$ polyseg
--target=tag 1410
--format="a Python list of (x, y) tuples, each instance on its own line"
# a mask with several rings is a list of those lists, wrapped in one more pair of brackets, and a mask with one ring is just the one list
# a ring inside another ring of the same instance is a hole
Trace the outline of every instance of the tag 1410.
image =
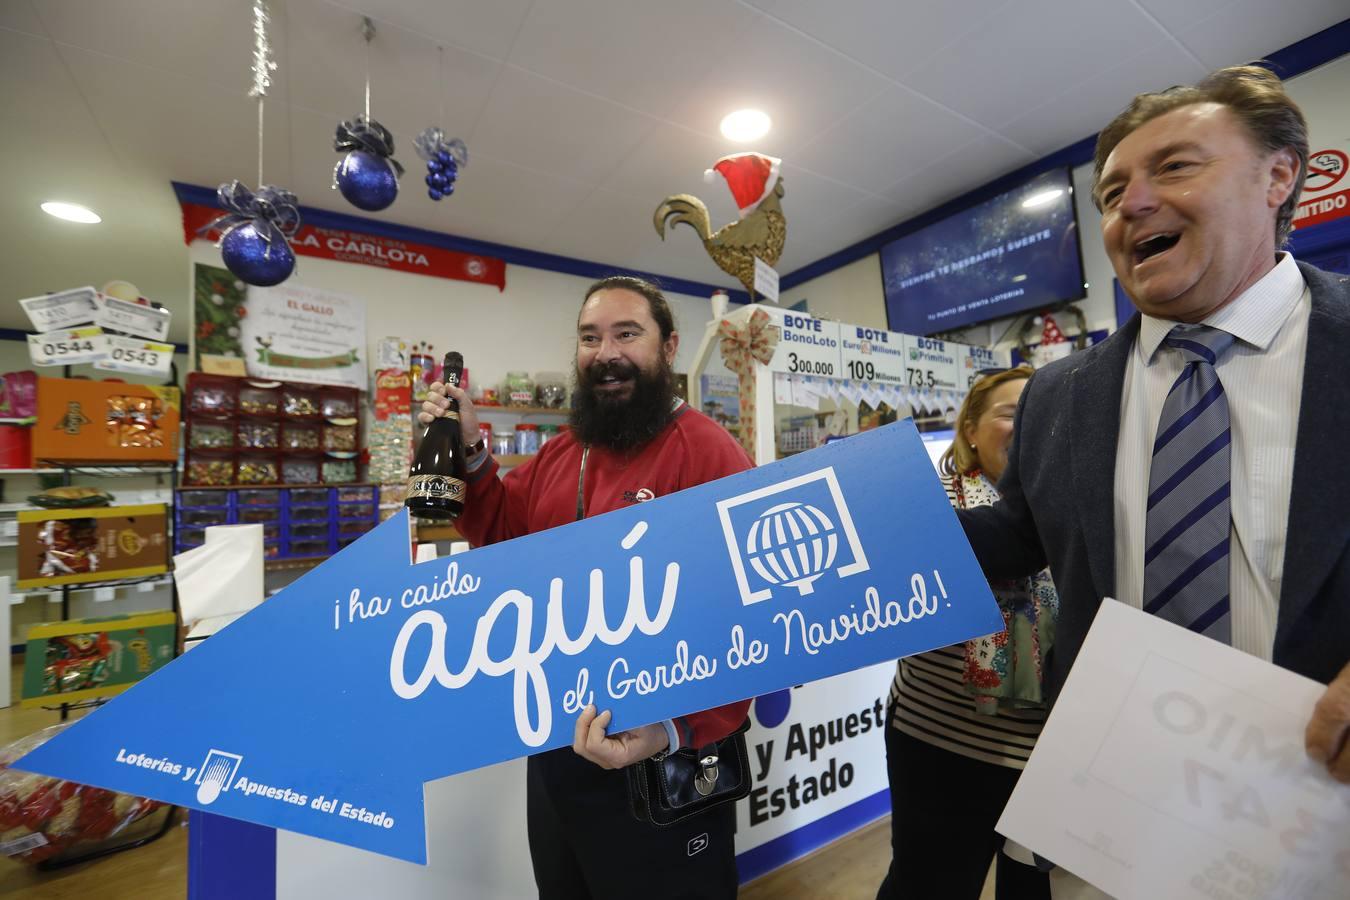
[(35, 297), (20, 299), (19, 303), (38, 332), (43, 333), (93, 322), (98, 313), (97, 292), (93, 287), (83, 287)]

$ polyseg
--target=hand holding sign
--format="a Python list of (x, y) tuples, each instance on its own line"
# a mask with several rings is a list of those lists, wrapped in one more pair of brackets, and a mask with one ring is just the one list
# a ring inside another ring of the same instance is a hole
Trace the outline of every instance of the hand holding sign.
[(1350, 664), (1348, 664), (1332, 682), (1314, 707), (1314, 712), (1306, 731), (1306, 744), (1309, 755), (1318, 762), (1325, 764), (1329, 773), (1339, 781), (1350, 784)]
[[(583, 521), (416, 566), (410, 565), (406, 512), (394, 517), (207, 641), (16, 763), (16, 767), (139, 794), (424, 863), (423, 784), (429, 780), (578, 741), (576, 721), (586, 726), (578, 751), (599, 764), (617, 766), (652, 755), (665, 742), (663, 720), (1000, 630), (1003, 621), (911, 422), (862, 434), (786, 460)], [(574, 720), (588, 706), (613, 715)]]
[(648, 758), (669, 747), (669, 738), (663, 725), (648, 725), (632, 730), (608, 735), (606, 731), (612, 718), (612, 712), (607, 710), (597, 715), (595, 707), (589, 704), (582, 712), (577, 720), (572, 750), (587, 760), (606, 769), (620, 769)]

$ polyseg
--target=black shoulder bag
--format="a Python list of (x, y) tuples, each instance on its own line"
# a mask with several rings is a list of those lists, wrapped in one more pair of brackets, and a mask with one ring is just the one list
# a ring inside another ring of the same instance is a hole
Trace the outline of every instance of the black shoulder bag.
[[(720, 740), (697, 749), (685, 748), (663, 753), (631, 765), (625, 769), (631, 810), (638, 820), (661, 826), (669, 825), (727, 802), (733, 802), (748, 795), (751, 781), (745, 733), (750, 725), (748, 717), (735, 731)], [(590, 449), (584, 446), (577, 489), (577, 520), (584, 518), (584, 472)]]
[(659, 826), (669, 825), (727, 802), (733, 802), (748, 795), (751, 781), (745, 733), (749, 726), (748, 718), (736, 731), (720, 740), (698, 749), (684, 748), (638, 762), (626, 768), (630, 808), (637, 819)]

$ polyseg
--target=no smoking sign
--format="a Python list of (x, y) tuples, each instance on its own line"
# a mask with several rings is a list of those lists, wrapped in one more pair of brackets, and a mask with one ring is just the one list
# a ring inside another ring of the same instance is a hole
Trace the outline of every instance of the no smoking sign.
[(1309, 156), (1308, 173), (1304, 188), (1305, 193), (1314, 193), (1326, 190), (1337, 184), (1345, 176), (1349, 161), (1345, 152), (1334, 149), (1318, 150)]

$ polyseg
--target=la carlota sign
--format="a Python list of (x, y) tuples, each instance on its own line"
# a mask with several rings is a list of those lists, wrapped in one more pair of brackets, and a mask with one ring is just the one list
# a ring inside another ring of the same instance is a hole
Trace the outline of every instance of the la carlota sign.
[(903, 422), (664, 498), (444, 560), (411, 565), (406, 514), (394, 517), (221, 632), (21, 759), (16, 767), (324, 838), (415, 862), (426, 862), (422, 785), (430, 780), (571, 743), (574, 717), (589, 703), (614, 711), (612, 729), (625, 729), (772, 691), (1000, 630), (1003, 621), (911, 423)]

